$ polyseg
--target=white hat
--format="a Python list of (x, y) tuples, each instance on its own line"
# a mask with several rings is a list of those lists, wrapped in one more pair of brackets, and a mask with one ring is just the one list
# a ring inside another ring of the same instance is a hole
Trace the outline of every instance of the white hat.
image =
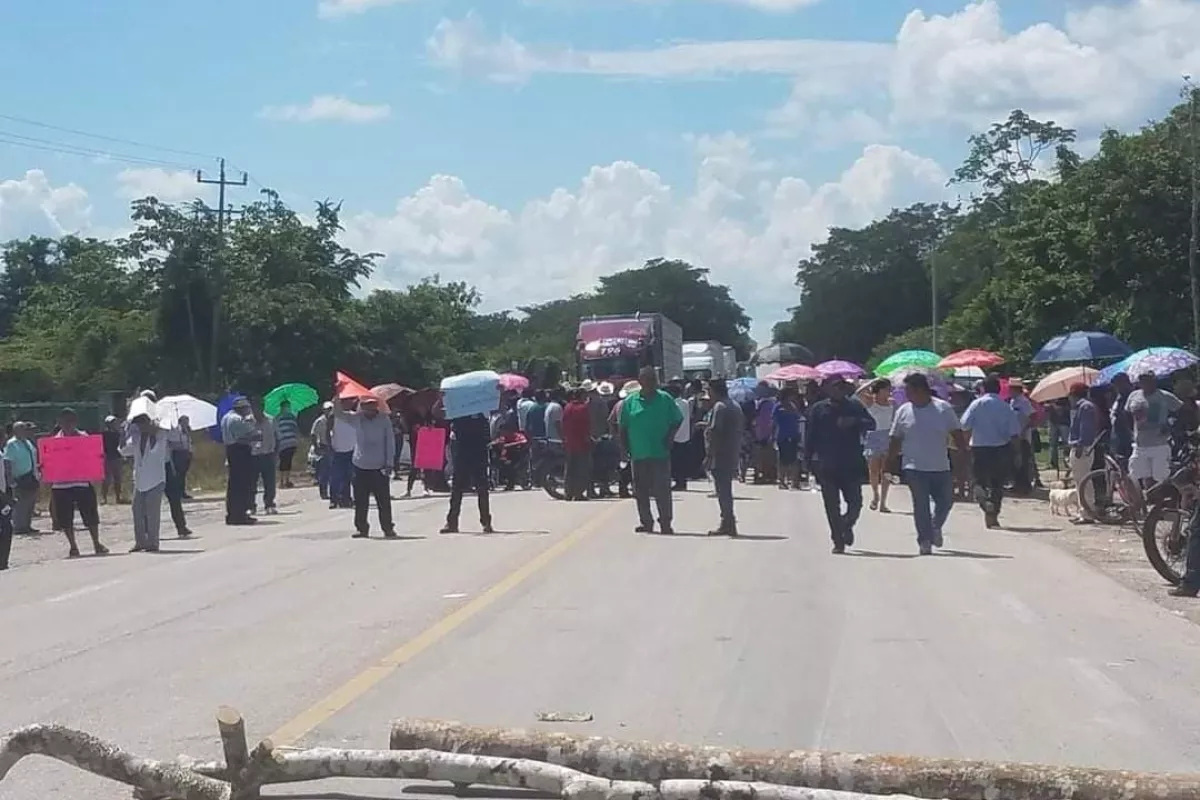
[(323, 403), (323, 410), (331, 410), (335, 407), (332, 401), (327, 401)]
[(624, 399), (641, 390), (641, 383), (635, 380), (631, 380), (624, 384), (619, 393), (619, 398)]
[(595, 385), (593, 381), (589, 379), (585, 379), (579, 386), (580, 389), (586, 392), (590, 392), (595, 389)]
[(615, 388), (611, 382), (605, 381), (598, 384), (597, 391), (600, 396), (610, 396), (615, 393)]
[(114, 415), (109, 415), (105, 417), (104, 421), (106, 424), (111, 423), (116, 421), (117, 419)]
[(140, 396), (148, 399), (154, 402), (158, 401), (155, 393), (151, 390), (143, 390), (140, 394)]

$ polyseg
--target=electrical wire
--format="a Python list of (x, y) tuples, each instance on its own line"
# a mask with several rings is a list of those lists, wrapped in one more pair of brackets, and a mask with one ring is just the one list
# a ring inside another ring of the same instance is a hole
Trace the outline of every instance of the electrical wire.
[(74, 155), (103, 158), (130, 163), (152, 166), (168, 167), (176, 169), (190, 170), (195, 169), (194, 165), (176, 161), (170, 161), (114, 152), (95, 148), (22, 135), (8, 131), (0, 130), (0, 143), (40, 150)]
[(128, 145), (141, 148), (217, 161), (218, 157), (210, 154), (187, 150), (156, 145), (125, 138), (92, 133), (77, 129), (55, 125), (13, 115), (0, 114), (0, 119), (18, 123), (99, 140)]

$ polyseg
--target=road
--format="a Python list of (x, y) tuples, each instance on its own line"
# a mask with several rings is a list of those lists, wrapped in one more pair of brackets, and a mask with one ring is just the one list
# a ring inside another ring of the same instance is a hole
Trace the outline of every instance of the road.
[[(595, 722), (550, 727), (626, 738), (1071, 763), (1149, 770), (1188, 770), (1200, 756), (1200, 629), (1039, 539), (1037, 523), (1014, 531), (985, 532), (976, 510), (958, 506), (947, 529), (947, 552), (917, 559), (906, 493), (896, 493), (893, 515), (866, 514), (853, 554), (832, 556), (817, 494), (739, 487), (742, 540), (696, 536), (711, 525), (715, 502), (699, 486), (678, 500), (676, 537), (636, 535), (630, 502), (565, 504), (531, 492), (496, 497), (497, 534), (438, 535), (445, 498), (398, 501), (400, 541), (350, 540), (348, 513), (325, 510), (308, 489), (284, 492), (283, 513), (252, 529), (227, 529), (203, 516), (195, 541), (168, 544), (178, 553), (58, 560), (16, 568), (0, 578), (0, 730), (44, 720), (82, 727), (145, 755), (218, 757), (214, 709), (228, 703), (245, 713), (252, 741), (272, 734), (277, 742), (386, 748), (389, 719), (401, 716), (444, 717), (477, 724), (532, 727), (537, 711), (591, 712)], [(27, 758), (0, 787), (3, 800), (128, 797), (127, 791), (55, 762)], [(316, 791), (352, 791), (346, 783), (274, 789), (274, 796), (316, 796)], [(399, 787), (355, 783), (356, 797), (401, 797)]]

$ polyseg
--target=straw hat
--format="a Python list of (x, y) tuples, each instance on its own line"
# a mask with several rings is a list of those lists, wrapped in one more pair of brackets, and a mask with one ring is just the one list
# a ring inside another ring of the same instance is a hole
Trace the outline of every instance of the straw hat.
[(619, 398), (624, 399), (633, 394), (638, 392), (642, 389), (640, 382), (632, 380), (623, 385), (619, 393)]

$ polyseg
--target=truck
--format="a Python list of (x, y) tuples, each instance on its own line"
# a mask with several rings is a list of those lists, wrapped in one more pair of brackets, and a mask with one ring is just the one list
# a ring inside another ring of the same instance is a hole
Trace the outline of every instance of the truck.
[(619, 389), (622, 383), (637, 379), (640, 369), (646, 366), (655, 367), (661, 382), (683, 377), (683, 337), (681, 327), (662, 314), (637, 312), (630, 314), (581, 317), (578, 328), (576, 352), (578, 364), (578, 375), (581, 380), (604, 381), (612, 383)]
[(736, 350), (733, 346), (723, 346), (723, 350), (725, 362), (725, 378), (732, 379), (739, 376), (738, 369), (738, 362)]
[(711, 341), (689, 342), (683, 342), (683, 377), (689, 381), (699, 379), (703, 380), (726, 377), (724, 348), (719, 341)]

